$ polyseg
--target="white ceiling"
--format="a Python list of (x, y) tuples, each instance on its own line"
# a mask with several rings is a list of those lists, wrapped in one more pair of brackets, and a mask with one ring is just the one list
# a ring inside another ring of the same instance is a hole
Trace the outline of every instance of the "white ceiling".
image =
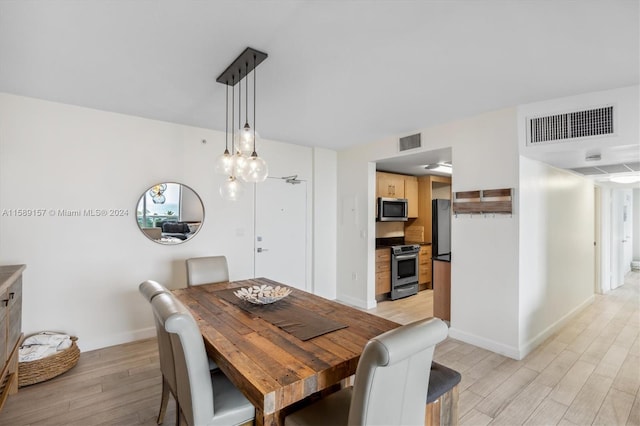
[(115, 1), (5, 0), (0, 2), (0, 91), (183, 124), (224, 130), (225, 87), (214, 80), (247, 45), (270, 54), (258, 68), (258, 130), (264, 138), (337, 149), (370, 142), (486, 111), (537, 101), (639, 83), (639, 2), (634, 0), (442, 1), (251, 1), (185, 1), (159, 0)]

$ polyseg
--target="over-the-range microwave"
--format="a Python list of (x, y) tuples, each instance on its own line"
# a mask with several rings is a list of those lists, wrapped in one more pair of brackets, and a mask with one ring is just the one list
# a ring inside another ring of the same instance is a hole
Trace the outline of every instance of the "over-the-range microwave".
[(391, 198), (379, 197), (377, 203), (377, 221), (385, 222), (398, 221), (408, 221), (408, 203), (407, 199), (399, 198)]

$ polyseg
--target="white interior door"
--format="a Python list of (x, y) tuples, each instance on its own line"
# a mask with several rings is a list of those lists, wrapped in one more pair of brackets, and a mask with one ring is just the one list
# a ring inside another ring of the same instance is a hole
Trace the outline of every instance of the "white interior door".
[(307, 183), (303, 180), (295, 184), (287, 183), (284, 179), (276, 178), (269, 178), (264, 182), (256, 185), (255, 244), (255, 276), (268, 278), (304, 290), (308, 290), (307, 275)]
[(630, 270), (631, 252), (631, 208), (632, 208), (628, 190), (620, 189), (616, 189), (612, 191), (612, 197), (611, 210), (612, 208), (611, 223), (611, 289), (614, 289), (624, 284), (624, 275)]
[(623, 245), (622, 260), (623, 276), (630, 272), (631, 268), (631, 263), (633, 256), (633, 226), (632, 222), (633, 214), (633, 205), (632, 201), (633, 195), (632, 190), (626, 189), (623, 194), (624, 199), (623, 202)]

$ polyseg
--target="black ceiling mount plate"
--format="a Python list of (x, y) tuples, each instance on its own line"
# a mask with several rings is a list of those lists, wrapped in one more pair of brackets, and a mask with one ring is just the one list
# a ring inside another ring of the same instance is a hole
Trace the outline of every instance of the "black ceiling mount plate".
[[(231, 86), (233, 86), (243, 79), (243, 78), (269, 56), (266, 53), (247, 47), (227, 68), (216, 80), (217, 82)], [(254, 60), (254, 54), (255, 56), (255, 63)]]

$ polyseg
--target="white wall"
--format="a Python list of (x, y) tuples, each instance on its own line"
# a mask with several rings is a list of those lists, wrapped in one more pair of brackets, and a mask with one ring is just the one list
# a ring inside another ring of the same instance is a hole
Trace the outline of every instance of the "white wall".
[[(4, 94), (0, 94), (0, 212), (15, 209), (45, 209), (42, 217), (0, 216), (0, 264), (24, 263), (23, 330), (27, 333), (45, 329), (60, 330), (79, 336), (79, 345), (86, 350), (133, 340), (154, 334), (150, 310), (136, 289), (142, 280), (155, 279), (173, 289), (186, 285), (184, 259), (195, 256), (224, 254), (228, 257), (231, 279), (243, 279), (251, 276), (253, 269), (253, 189), (249, 187), (241, 200), (235, 203), (222, 201), (217, 188), (224, 178), (213, 173), (213, 161), (224, 150), (224, 133)], [(199, 194), (204, 204), (205, 220), (199, 233), (186, 243), (174, 246), (159, 245), (144, 237), (137, 227), (134, 211), (140, 194), (153, 184), (166, 181), (183, 182)], [(329, 152), (320, 157), (315, 167), (312, 148), (264, 140), (259, 152), (268, 162), (272, 176), (296, 175), (313, 183), (315, 168), (325, 168), (327, 177), (336, 165)], [(128, 216), (87, 217), (63, 217), (55, 213), (59, 209), (122, 209), (128, 211)], [(334, 256), (335, 232), (331, 220), (326, 220), (322, 241), (314, 253), (324, 264)], [(318, 181), (313, 201), (316, 206), (335, 199), (334, 182), (325, 187)], [(324, 293), (331, 295), (332, 279), (323, 280)]]
[[(518, 355), (518, 211), (513, 216), (479, 217), (460, 216), (452, 221), (452, 277), (451, 336), (514, 357)], [(375, 306), (375, 161), (398, 156), (396, 137), (338, 152), (338, 195), (339, 199), (338, 248), (338, 298), (362, 306)], [(454, 168), (452, 187), (454, 192), (479, 189), (514, 188), (517, 196), (518, 178), (518, 149), (516, 125), (516, 108), (486, 113), (478, 116), (422, 130), (423, 151), (451, 147)]]
[(520, 213), (519, 246), (520, 255), (519, 286), (520, 349), (522, 357), (556, 330), (575, 313), (593, 300), (594, 280), (594, 185), (590, 180), (525, 157), (520, 157), (520, 185), (519, 208)]
[(635, 188), (637, 189), (633, 189), (633, 230), (632, 234), (633, 242), (633, 248), (632, 252), (633, 260), (640, 260), (640, 188)]
[(314, 148), (313, 189), (314, 196), (313, 217), (314, 234), (313, 243), (313, 251), (315, 255), (313, 270), (314, 293), (330, 299), (336, 299), (336, 274), (337, 262), (336, 251), (337, 203), (336, 195), (337, 187), (337, 152), (319, 148)]

